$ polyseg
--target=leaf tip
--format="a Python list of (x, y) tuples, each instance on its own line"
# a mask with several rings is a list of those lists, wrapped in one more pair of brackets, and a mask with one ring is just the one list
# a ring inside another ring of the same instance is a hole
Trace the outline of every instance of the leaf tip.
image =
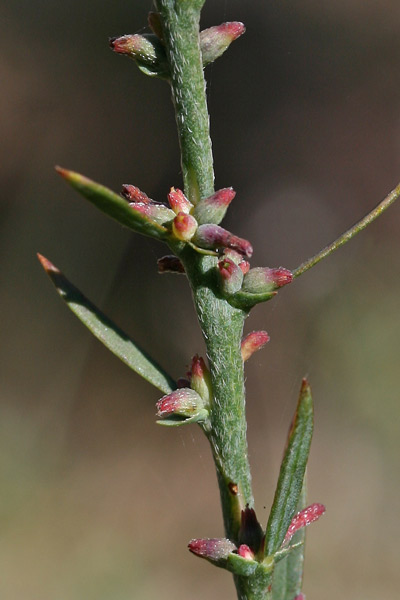
[(57, 165), (54, 167), (56, 172), (65, 179), (68, 178), (68, 173), (69, 175), (70, 171), (58, 165)]
[(59, 273), (59, 270), (45, 257), (39, 253), (37, 253), (37, 257), (43, 268), (48, 274), (53, 273)]

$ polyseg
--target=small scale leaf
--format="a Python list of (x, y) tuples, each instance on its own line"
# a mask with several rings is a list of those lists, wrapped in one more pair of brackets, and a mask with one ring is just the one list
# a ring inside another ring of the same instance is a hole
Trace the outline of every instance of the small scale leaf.
[(48, 259), (38, 254), (39, 261), (55, 286), (59, 294), (75, 314), (97, 338), (119, 358), (132, 369), (157, 388), (168, 395), (176, 386), (172, 378), (164, 372), (162, 368), (142, 350), (119, 328), (93, 304), (73, 285), (65, 277)]
[(257, 304), (268, 301), (277, 295), (277, 291), (262, 293), (252, 293), (241, 290), (236, 293), (230, 297), (229, 297), (228, 301), (233, 307), (241, 309), (247, 311), (254, 307)]
[(133, 210), (123, 198), (103, 185), (99, 184), (80, 174), (60, 167), (56, 167), (56, 171), (75, 189), (82, 195), (103, 212), (120, 223), (137, 232), (159, 239), (165, 239), (168, 233), (166, 228), (158, 224), (140, 212)]
[(274, 553), (280, 548), (293, 517), (297, 509), (303, 484), (304, 478), (311, 443), (313, 428), (313, 406), (310, 388), (306, 380), (303, 380), (300, 396), (292, 425), (290, 429), (287, 443), (281, 467), (276, 491), (266, 531), (265, 555), (268, 556)]

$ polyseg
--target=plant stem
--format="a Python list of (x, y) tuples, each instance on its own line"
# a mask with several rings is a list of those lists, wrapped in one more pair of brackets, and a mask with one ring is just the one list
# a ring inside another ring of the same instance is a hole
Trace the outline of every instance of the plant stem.
[(214, 190), (214, 178), (212, 148), (209, 132), (209, 119), (206, 100), (202, 62), (199, 39), (199, 29), (200, 11), (205, 0), (157, 0), (156, 4), (161, 16), (164, 38), (170, 70), (170, 78), (181, 152), (181, 159), (185, 193), (192, 203), (196, 204), (200, 198), (210, 196)]
[(384, 200), (379, 203), (374, 209), (352, 227), (333, 242), (320, 251), (313, 257), (303, 263), (293, 271), (293, 276), (298, 277), (346, 243), (376, 219), (400, 197), (400, 183), (396, 188), (389, 193)]
[[(182, 250), (174, 248), (182, 260), (193, 293), (194, 301), (200, 325), (206, 344), (213, 386), (213, 400), (210, 412), (210, 430), (208, 435), (217, 472), (226, 536), (237, 544), (240, 524), (241, 510), (248, 504), (253, 507), (253, 501), (246, 435), (244, 380), (244, 371), (241, 353), (241, 339), (246, 312), (232, 306), (219, 295), (215, 274), (217, 258), (209, 256), (202, 256), (187, 246)], [(202, 63), (199, 42), (199, 30), (200, 12), (204, 0), (157, 0), (156, 4), (161, 16), (164, 40), (171, 72), (171, 85), (180, 142), (185, 193), (194, 204), (201, 198), (212, 194), (214, 190), (213, 162)], [(247, 578), (235, 577), (238, 596), (241, 600), (261, 600), (264, 596), (253, 592)]]

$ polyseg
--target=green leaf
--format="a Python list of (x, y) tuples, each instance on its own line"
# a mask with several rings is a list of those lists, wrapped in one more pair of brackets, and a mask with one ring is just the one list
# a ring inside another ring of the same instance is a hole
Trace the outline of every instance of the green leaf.
[(168, 234), (168, 230), (161, 225), (153, 221), (143, 214), (132, 209), (127, 201), (117, 194), (106, 187), (78, 173), (64, 169), (60, 167), (56, 167), (57, 172), (75, 189), (82, 195), (103, 212), (120, 223), (137, 232), (146, 235), (159, 239), (165, 239)]
[(247, 311), (254, 307), (257, 304), (268, 301), (277, 295), (278, 291), (259, 293), (254, 293), (241, 290), (228, 298), (228, 302), (234, 307)]
[(142, 350), (120, 329), (93, 304), (73, 285), (65, 277), (48, 259), (38, 254), (40, 262), (56, 288), (59, 294), (75, 314), (97, 338), (119, 358), (132, 369), (157, 388), (166, 394), (170, 393), (177, 386), (172, 378), (154, 361)]
[[(293, 600), (297, 595), (301, 593), (303, 576), (304, 556), (304, 545), (306, 532), (306, 528), (301, 528), (296, 532), (291, 541), (291, 545), (302, 544), (290, 551), (288, 555), (283, 559), (275, 564), (272, 585), (272, 600)], [(297, 511), (299, 511), (306, 507), (306, 485), (304, 481), (303, 487)]]
[(265, 555), (269, 556), (280, 548), (291, 521), (297, 509), (301, 493), (311, 443), (313, 428), (313, 406), (310, 387), (304, 378), (294, 419), (289, 432), (288, 439), (280, 471), (278, 482), (266, 532)]

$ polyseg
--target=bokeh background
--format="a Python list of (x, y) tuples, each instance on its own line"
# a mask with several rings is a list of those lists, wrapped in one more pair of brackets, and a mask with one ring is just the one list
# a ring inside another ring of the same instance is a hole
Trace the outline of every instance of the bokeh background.
[[(132, 62), (108, 51), (108, 36), (144, 31), (151, 0), (77, 1), (7, 0), (0, 5), (0, 173), (1, 195), (0, 226), (1, 343), (0, 358), (0, 597), (4, 600), (121, 600), (234, 598), (230, 576), (191, 556), (185, 548), (189, 538), (223, 535), (217, 489), (208, 446), (195, 428), (167, 430), (155, 425), (156, 392), (95, 341), (60, 301), (36, 261), (37, 250), (47, 256), (175, 376), (183, 374), (192, 354), (205, 351), (184, 277), (157, 276), (155, 260), (165, 252), (163, 246), (122, 229), (80, 199), (52, 171), (55, 163), (80, 171), (118, 191), (122, 182), (136, 184), (154, 198), (164, 200), (170, 185), (181, 185), (177, 139), (168, 85), (141, 75)], [(400, 180), (400, 5), (396, 0), (274, 1), (208, 0), (203, 14), (203, 27), (229, 20), (243, 20), (248, 30), (207, 72), (217, 187), (232, 185), (238, 192), (225, 226), (254, 242), (254, 265), (295, 267), (351, 225), (383, 198)], [(398, 563), (399, 511), (400, 206), (396, 206), (356, 240), (290, 286), (272, 302), (254, 309), (245, 329), (266, 328), (273, 338), (247, 366), (248, 430), (258, 517), (266, 523), (286, 434), (303, 374), (310, 376), (316, 405), (316, 428), (309, 469), (309, 499), (327, 504), (327, 516), (309, 530), (304, 591), (310, 599), (395, 600), (400, 584)]]

